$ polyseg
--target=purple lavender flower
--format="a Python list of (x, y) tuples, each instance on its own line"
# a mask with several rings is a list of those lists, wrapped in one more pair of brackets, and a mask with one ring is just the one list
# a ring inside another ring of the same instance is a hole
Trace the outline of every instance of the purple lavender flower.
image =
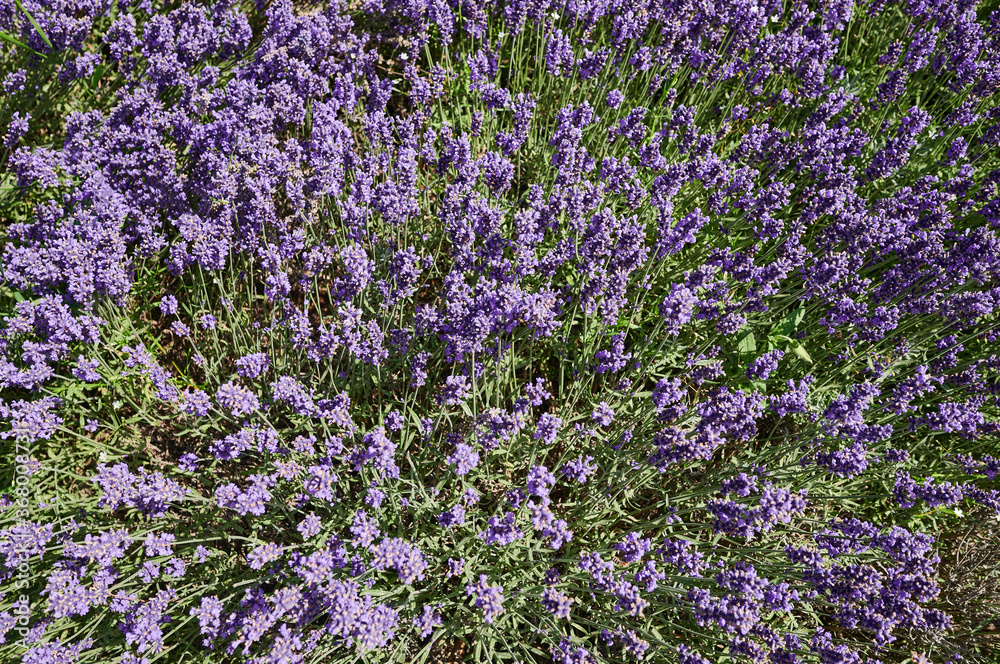
[(355, 548), (369, 548), (373, 543), (381, 534), (380, 530), (375, 519), (369, 518), (364, 509), (359, 509), (355, 514), (350, 531), (353, 535), (352, 544)]
[(666, 573), (658, 571), (655, 561), (650, 560), (646, 562), (644, 566), (638, 571), (634, 575), (636, 583), (643, 584), (648, 592), (654, 592), (658, 586), (658, 582), (662, 581), (666, 579)]
[(570, 640), (564, 637), (560, 641), (552, 650), (552, 656), (554, 664), (593, 664), (595, 660), (588, 650), (581, 646), (574, 646)]
[(317, 406), (313, 400), (312, 392), (307, 392), (304, 386), (292, 376), (280, 376), (277, 381), (270, 383), (272, 398), (275, 402), (287, 404), (297, 413), (304, 416), (312, 416), (317, 410)]
[(677, 650), (679, 659), (679, 664), (711, 664), (711, 662), (699, 653), (693, 650), (687, 645), (683, 643), (677, 646)]
[(655, 385), (651, 396), (660, 422), (667, 422), (681, 417), (686, 410), (682, 403), (686, 393), (679, 379), (660, 379)]
[(251, 569), (261, 569), (267, 564), (279, 558), (282, 553), (282, 547), (274, 543), (267, 543), (256, 547), (248, 554), (247, 558), (248, 564)]
[(560, 574), (558, 569), (554, 567), (549, 567), (546, 571), (544, 575), (544, 583), (548, 586), (554, 586), (559, 584), (560, 580)]
[(419, 387), (424, 385), (428, 375), (426, 371), (426, 365), (430, 355), (425, 351), (421, 351), (414, 356), (411, 361), (411, 374), (412, 376), (411, 387)]
[(511, 132), (498, 132), (494, 139), (504, 156), (510, 156), (527, 140), (531, 126), (534, 111), (536, 107), (536, 101), (529, 95), (525, 93), (519, 93), (511, 100), (511, 108), (513, 112), (512, 124), (513, 128)]
[(17, 91), (24, 91), (26, 79), (26, 71), (23, 69), (18, 69), (7, 74), (0, 85), (2, 85), (4, 91), (13, 96)]
[(542, 590), (542, 605), (545, 610), (554, 615), (556, 619), (568, 619), (570, 616), (570, 611), (572, 603), (572, 599), (565, 593), (550, 586)]
[(815, 380), (813, 376), (809, 375), (801, 379), (797, 388), (794, 381), (790, 380), (787, 383), (788, 392), (778, 395), (771, 395), (769, 408), (779, 416), (783, 416), (794, 413), (805, 413), (810, 412), (806, 401), (810, 391), (810, 386)]
[(470, 487), (463, 493), (461, 501), (470, 508), (478, 503), (480, 498), (478, 492), (474, 488)]
[(190, 609), (189, 615), (198, 618), (201, 634), (211, 637), (217, 634), (221, 626), (221, 621), (223, 605), (221, 601), (215, 596), (203, 596), (200, 601), (200, 606)]
[(442, 619), (440, 615), (433, 606), (428, 604), (423, 606), (422, 613), (413, 619), (413, 626), (420, 630), (420, 638), (426, 638), (432, 634), (434, 627), (438, 626), (442, 624)]
[(465, 524), (466, 508), (461, 504), (456, 504), (451, 508), (440, 514), (438, 518), (438, 522), (441, 527), (445, 529), (461, 526)]
[(176, 557), (172, 557), (164, 562), (162, 569), (164, 575), (174, 578), (181, 578), (185, 576), (187, 569), (186, 563), (180, 558)]
[(595, 357), (599, 362), (595, 370), (601, 374), (609, 372), (617, 372), (626, 366), (631, 358), (633, 354), (624, 352), (624, 333), (613, 334), (610, 350), (601, 350), (596, 353)]
[(423, 580), (425, 571), (428, 565), (422, 553), (418, 547), (399, 538), (391, 538), (385, 537), (378, 546), (373, 549), (372, 567), (381, 570), (390, 567), (396, 569), (399, 578), (404, 584), (411, 585), (414, 581)]
[(766, 380), (772, 372), (777, 369), (779, 361), (784, 355), (784, 352), (780, 350), (774, 350), (766, 353), (751, 362), (747, 370), (747, 377), (753, 380)]
[(361, 615), (351, 628), (351, 635), (358, 640), (358, 648), (362, 651), (384, 647), (394, 636), (399, 616), (397, 611), (384, 604), (377, 604), (369, 613)]
[(553, 396), (544, 387), (544, 380), (540, 378), (537, 378), (534, 383), (529, 383), (525, 386), (525, 390), (530, 400), (531, 405), (536, 406), (541, 406), (544, 402)]
[(686, 286), (672, 283), (669, 294), (663, 300), (659, 306), (659, 313), (665, 325), (666, 332), (674, 336), (680, 335), (681, 327), (690, 322), (698, 304), (698, 300), (694, 293)]
[(457, 443), (455, 452), (447, 458), (448, 463), (456, 464), (455, 474), (459, 476), (463, 476), (469, 473), (473, 469), (477, 467), (480, 459), (478, 452), (474, 451), (472, 447), (464, 443)]
[(538, 419), (538, 425), (535, 429), (535, 440), (540, 440), (547, 445), (551, 445), (555, 442), (563, 423), (561, 419), (550, 413), (543, 413)]
[(591, 415), (591, 419), (598, 423), (598, 425), (606, 427), (612, 423), (615, 414), (614, 410), (610, 408), (607, 403), (602, 401), (598, 405)]
[(558, 471), (568, 478), (582, 484), (586, 483), (589, 476), (597, 470), (597, 466), (590, 463), (595, 458), (590, 455), (581, 456), (564, 464)]
[(28, 133), (31, 114), (27, 113), (22, 117), (19, 111), (15, 111), (12, 115), (8, 130), (3, 142), (6, 148), (12, 150), (19, 142), (24, 135)]
[(445, 405), (458, 405), (464, 401), (470, 390), (468, 383), (468, 379), (464, 376), (453, 376), (447, 377), (445, 386), (438, 395), (438, 402)]
[[(32, 557), (43, 553), (46, 545), (52, 538), (54, 534), (52, 525), (26, 521), (2, 530), (3, 539), (0, 543), (0, 553), (4, 558), (4, 564), (9, 570), (13, 570)], [(128, 541), (127, 531), (120, 531), (123, 536), (111, 535), (112, 540), (107, 555), (113, 555), (119, 557), (124, 554), (124, 550), (116, 551), (116, 547)]]
[(839, 477), (851, 478), (861, 474), (869, 465), (868, 455), (869, 451), (866, 445), (860, 441), (841, 450), (826, 452), (816, 452), (815, 457), (816, 464), (828, 470)]
[(95, 382), (100, 381), (102, 377), (96, 370), (101, 363), (96, 358), (91, 360), (86, 360), (84, 355), (78, 356), (77, 365), (72, 371), (73, 375), (77, 378), (86, 382)]
[(890, 463), (899, 464), (904, 463), (909, 460), (910, 456), (909, 451), (904, 449), (890, 449), (885, 452), (884, 459), (886, 463)]
[(722, 481), (720, 491), (721, 495), (726, 496), (730, 494), (734, 494), (740, 497), (746, 497), (757, 491), (757, 478), (754, 476), (749, 476), (745, 473), (740, 473), (736, 478), (728, 479)]
[(247, 389), (231, 381), (229, 381), (221, 386), (216, 394), (216, 398), (220, 406), (229, 411), (236, 417), (240, 417), (259, 410), (260, 406), (259, 400), (255, 394)]
[(162, 650), (164, 634), (161, 625), (167, 622), (163, 620), (168, 604), (177, 598), (177, 592), (171, 588), (166, 588), (158, 591), (151, 599), (141, 602), (125, 615), (125, 622), (118, 627), (125, 633), (126, 644), (130, 645), (134, 644), (139, 653), (149, 649), (154, 653)]
[(61, 404), (61, 399), (54, 397), (44, 397), (35, 401), (27, 402), (20, 399), (9, 405), (0, 403), (0, 416), (9, 421), (11, 430), (0, 433), (0, 438), (6, 439), (12, 437), (19, 443), (32, 443), (50, 438), (58, 425), (62, 424), (63, 420), (51, 412)]
[(166, 295), (160, 302), (159, 306), (160, 310), (163, 315), (172, 315), (176, 314), (179, 308), (179, 304), (177, 298), (172, 295)]
[(148, 516), (155, 518), (164, 516), (170, 504), (182, 499), (186, 492), (179, 484), (165, 477), (159, 472), (150, 473), (143, 467), (138, 468), (138, 475), (133, 475), (126, 464), (122, 463), (110, 467), (101, 462), (97, 467), (98, 473), (92, 480), (101, 487), (103, 494), (98, 504), (113, 511), (123, 506), (135, 507)]
[(197, 467), (198, 457), (191, 453), (185, 453), (178, 458), (178, 466), (183, 470), (187, 472), (197, 472)]
[(168, 556), (173, 554), (172, 544), (175, 540), (174, 534), (164, 533), (157, 534), (151, 533), (146, 538), (144, 545), (147, 557), (160, 556)]
[(244, 378), (253, 379), (263, 375), (270, 367), (270, 359), (266, 353), (257, 353), (244, 356), (236, 360), (237, 373)]
[(613, 548), (621, 554), (623, 560), (628, 563), (635, 562), (641, 560), (644, 555), (649, 552), (652, 546), (652, 541), (647, 538), (641, 538), (639, 532), (630, 532), (622, 541), (614, 544)]
[(385, 426), (391, 431), (398, 431), (402, 429), (403, 425), (403, 417), (401, 413), (395, 410), (393, 410), (385, 415)]
[(487, 545), (497, 544), (502, 547), (507, 546), (518, 540), (523, 539), (523, 534), (514, 524), (515, 520), (515, 516), (514, 512), (507, 511), (502, 518), (498, 516), (489, 517), (487, 530), (479, 533), (479, 537), (485, 540)]
[(464, 568), (465, 559), (463, 558), (456, 561), (449, 557), (447, 561), (448, 569), (446, 573), (446, 578), (450, 578), (461, 574)]
[(570, 39), (559, 28), (555, 28), (547, 43), (545, 57), (547, 71), (554, 77), (567, 75), (572, 71), (576, 60)]
[(88, 637), (81, 640), (71, 645), (63, 645), (58, 637), (51, 642), (39, 645), (33, 645), (23, 654), (22, 661), (28, 664), (50, 664), (61, 663), (72, 664), (76, 662), (83, 651), (89, 649), (93, 644), (93, 639)]
[(334, 486), (338, 480), (338, 476), (331, 468), (331, 463), (323, 463), (309, 466), (307, 469), (307, 477), (303, 484), (303, 488), (308, 494), (320, 500), (332, 501), (336, 499), (336, 494)]
[(212, 406), (211, 397), (203, 391), (197, 389), (193, 391), (186, 389), (182, 394), (182, 408), (184, 412), (197, 417), (205, 417), (210, 411)]
[(555, 477), (545, 466), (540, 465), (530, 468), (527, 478), (527, 489), (529, 494), (541, 497), (547, 497), (551, 487), (557, 482)]
[(321, 529), (321, 520), (316, 514), (310, 513), (298, 524), (297, 529), (304, 538), (310, 538), (318, 534)]

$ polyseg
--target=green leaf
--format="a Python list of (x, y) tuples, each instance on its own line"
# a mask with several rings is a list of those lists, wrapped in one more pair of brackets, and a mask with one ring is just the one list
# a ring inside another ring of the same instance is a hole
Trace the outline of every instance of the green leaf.
[(746, 362), (752, 360), (756, 354), (757, 346), (755, 337), (752, 330), (748, 330), (737, 342), (737, 347), (741, 361)]
[(44, 57), (44, 55), (36, 51), (27, 45), (21, 42), (8, 32), (0, 31), (0, 40), (2, 40), (25, 49), (37, 56)]
[(26, 15), (38, 34), (51, 50), (55, 50), (52, 43), (44, 31), (32, 15), (22, 4), (21, 0), (15, 0), (16, 7)]
[(805, 315), (805, 306), (800, 306), (787, 314), (771, 331), (771, 336), (791, 336), (797, 331), (798, 327)]
[(793, 345), (792, 350), (795, 354), (797, 356), (808, 363), (812, 365), (813, 360), (803, 346), (799, 345)]

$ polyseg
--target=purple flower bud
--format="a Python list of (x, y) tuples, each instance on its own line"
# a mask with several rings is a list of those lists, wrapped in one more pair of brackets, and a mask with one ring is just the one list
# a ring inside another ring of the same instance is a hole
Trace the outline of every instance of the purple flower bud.
[(504, 612), (503, 604), (504, 600), (503, 587), (498, 585), (494, 586), (488, 585), (488, 578), (486, 574), (481, 574), (477, 583), (468, 585), (465, 590), (467, 596), (474, 596), (476, 607), (482, 609), (484, 613), (484, 618), (487, 624), (491, 624), (497, 616)]
[(464, 443), (458, 443), (455, 452), (447, 458), (448, 463), (452, 463), (457, 465), (455, 472), (457, 476), (464, 476), (478, 465), (480, 458), (478, 452), (474, 451), (472, 447)]
[(544, 413), (539, 418), (535, 433), (533, 439), (540, 440), (547, 445), (552, 445), (556, 440), (559, 430), (564, 422), (558, 417), (548, 413)]
[(609, 426), (613, 421), (615, 413), (606, 402), (601, 402), (599, 403), (597, 408), (591, 413), (591, 419), (598, 423), (601, 426)]
[(236, 360), (237, 373), (241, 376), (248, 379), (253, 379), (258, 377), (265, 373), (270, 367), (270, 359), (266, 353), (257, 353), (244, 356)]
[(447, 376), (445, 386), (438, 395), (438, 403), (446, 405), (458, 405), (464, 401), (470, 390), (468, 379), (464, 376), (453, 376)]
[(556, 619), (568, 619), (570, 615), (570, 608), (572, 604), (572, 599), (565, 593), (550, 586), (546, 588), (542, 591), (542, 605), (545, 610), (554, 615)]
[(167, 295), (160, 301), (159, 307), (163, 315), (173, 315), (177, 313), (179, 306), (177, 298), (172, 295)]
[(780, 350), (774, 350), (764, 354), (751, 362), (747, 370), (747, 377), (753, 380), (765, 380), (778, 366), (779, 360), (783, 357), (784, 352)]
[(231, 381), (229, 381), (221, 386), (217, 392), (216, 398), (220, 406), (229, 411), (236, 417), (240, 417), (259, 410), (260, 404), (258, 397), (253, 393), (247, 389)]
[(272, 543), (268, 543), (256, 547), (248, 554), (247, 559), (250, 569), (261, 569), (268, 563), (278, 559), (282, 553), (282, 546)]

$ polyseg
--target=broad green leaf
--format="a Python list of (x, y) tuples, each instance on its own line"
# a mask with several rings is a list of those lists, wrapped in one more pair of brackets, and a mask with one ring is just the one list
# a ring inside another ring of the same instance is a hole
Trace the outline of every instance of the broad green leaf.
[(784, 336), (790, 336), (796, 332), (805, 315), (805, 306), (800, 306), (787, 314), (771, 331), (771, 336), (781, 335)]
[(748, 330), (737, 342), (737, 347), (741, 361), (747, 362), (755, 356), (757, 348), (756, 340), (752, 330)]
[(803, 346), (799, 345), (794, 345), (792, 349), (796, 356), (811, 364), (814, 362)]

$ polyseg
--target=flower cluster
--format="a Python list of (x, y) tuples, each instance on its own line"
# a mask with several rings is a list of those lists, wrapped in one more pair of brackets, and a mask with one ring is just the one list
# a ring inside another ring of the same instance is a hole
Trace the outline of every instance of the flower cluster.
[(174, 3), (22, 0), (0, 4), (0, 217), (0, 437), (12, 489), (0, 497), (0, 660), (32, 664), (114, 659), (133, 664), (172, 657), (273, 664), (426, 654), (499, 660), (575, 663), (667, 659), (704, 664), (715, 651), (749, 662), (870, 662), (915, 637), (939, 645), (959, 619), (940, 610), (934, 535), (964, 505), (1000, 514), (1000, 461), (985, 445), (999, 437), (1000, 159), (1000, 15), (972, 2), (620, 3), (428, 0)]

